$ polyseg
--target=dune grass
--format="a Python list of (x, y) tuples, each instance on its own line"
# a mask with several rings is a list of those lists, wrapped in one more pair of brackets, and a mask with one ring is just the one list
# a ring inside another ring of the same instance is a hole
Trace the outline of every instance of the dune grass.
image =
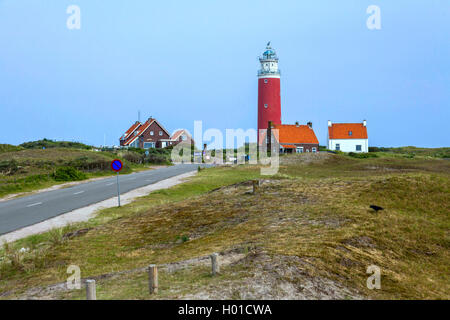
[[(282, 159), (280, 171), (275, 177), (261, 177), (266, 180), (255, 195), (250, 192), (250, 184), (231, 185), (260, 177), (257, 166), (222, 167), (202, 170), (191, 181), (166, 190), (157, 191), (126, 206), (103, 210), (91, 221), (69, 227), (59, 234), (83, 228), (93, 228), (84, 235), (63, 241), (50, 233), (28, 237), (11, 245), (15, 248), (31, 248), (24, 258), (13, 265), (10, 258), (4, 257), (0, 270), (0, 292), (14, 290), (13, 294), (6, 297), (16, 297), (30, 287), (65, 281), (67, 265), (74, 264), (80, 266), (83, 278), (143, 267), (151, 263), (161, 264), (189, 259), (232, 248), (256, 247), (272, 256), (296, 256), (308, 262), (304, 272), (338, 281), (370, 298), (393, 299), (448, 299), (450, 290), (449, 272), (450, 222), (450, 164), (447, 160), (385, 158), (355, 159), (339, 155), (293, 155)], [(137, 299), (152, 298), (145, 295), (145, 274), (133, 274), (98, 281), (103, 299)], [(181, 298), (186, 291), (169, 289), (166, 281), (173, 281), (175, 287), (188, 286), (190, 291), (201, 290), (209, 282), (208, 271), (200, 267), (177, 274), (163, 274), (162, 298)], [(369, 290), (366, 286), (366, 270), (369, 265), (378, 265), (382, 272), (382, 290)], [(238, 283), (240, 278), (250, 276), (253, 268), (249, 265), (245, 273), (231, 266), (221, 278), (210, 280), (217, 284)], [(62, 298), (81, 298), (82, 292), (65, 293)], [(377, 213), (368, 208), (371, 203), (386, 208)]]
[(71, 167), (83, 172), (86, 178), (93, 178), (112, 175), (114, 174), (110, 168), (110, 162), (116, 157), (122, 159), (124, 166), (124, 170), (120, 173), (125, 174), (145, 169), (148, 169), (149, 165), (136, 164), (126, 160), (123, 156), (128, 154), (123, 152), (119, 155), (109, 152), (97, 152), (89, 150), (69, 148), (55, 148), (44, 149), (19, 149), (15, 151), (0, 153), (0, 197), (23, 192), (28, 192), (49, 187), (69, 181), (59, 181), (53, 177), (56, 169), (62, 167)]

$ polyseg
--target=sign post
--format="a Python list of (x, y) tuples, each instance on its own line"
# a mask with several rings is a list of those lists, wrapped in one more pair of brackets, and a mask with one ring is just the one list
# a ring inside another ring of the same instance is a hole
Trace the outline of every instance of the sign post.
[(122, 169), (123, 168), (123, 164), (120, 159), (116, 159), (111, 162), (111, 167), (113, 171), (117, 172), (117, 187), (118, 203), (118, 207), (120, 207), (120, 194), (119, 177), (119, 173)]

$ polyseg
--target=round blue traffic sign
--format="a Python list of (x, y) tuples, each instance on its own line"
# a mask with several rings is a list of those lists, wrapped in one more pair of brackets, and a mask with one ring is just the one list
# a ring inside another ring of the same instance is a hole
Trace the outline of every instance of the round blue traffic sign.
[(116, 159), (111, 162), (111, 167), (113, 171), (118, 172), (122, 170), (123, 166), (123, 164), (121, 160), (117, 159)]

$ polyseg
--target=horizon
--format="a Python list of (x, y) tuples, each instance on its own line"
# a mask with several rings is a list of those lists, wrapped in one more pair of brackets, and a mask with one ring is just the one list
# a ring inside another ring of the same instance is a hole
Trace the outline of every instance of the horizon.
[[(390, 2), (386, 0), (302, 3), (287, 1), (277, 4), (267, 1), (214, 3), (199, 0), (196, 4), (173, 1), (158, 3), (125, 3), (110, 1), (107, 6), (85, 0), (61, 1), (56, 4), (22, 1), (2, 0), (0, 4), (0, 107), (1, 111), (0, 142), (16, 145), (45, 138), (60, 141), (76, 141), (95, 146), (106, 145), (118, 145), (120, 136), (136, 121), (140, 110), (142, 122), (152, 115), (170, 132), (183, 127), (193, 133), (194, 121), (203, 120), (203, 129), (216, 128), (225, 133), (225, 129), (256, 129), (257, 115), (257, 81), (258, 59), (269, 40), (278, 54), (281, 72), (281, 107), (283, 124), (306, 123), (311, 121), (320, 145), (326, 145), (327, 121), (350, 123), (367, 121), (370, 146), (385, 147), (412, 146), (430, 148), (450, 146), (446, 128), (450, 102), (450, 7), (444, 0), (428, 3)], [(369, 30), (366, 25), (368, 5), (381, 7), (381, 30)], [(68, 30), (66, 23), (70, 15), (66, 11), (71, 4), (81, 8), (81, 29)]]

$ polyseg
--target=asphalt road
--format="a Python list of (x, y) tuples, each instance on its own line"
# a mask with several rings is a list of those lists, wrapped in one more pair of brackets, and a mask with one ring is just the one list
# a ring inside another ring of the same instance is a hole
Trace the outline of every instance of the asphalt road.
[[(88, 182), (70, 187), (36, 194), (7, 201), (0, 202), (0, 235), (8, 233), (24, 227), (32, 225), (71, 211), (80, 208), (117, 196), (117, 179), (114, 175), (114, 177)], [(198, 165), (194, 164), (182, 164), (174, 166), (119, 176), (120, 192), (122, 194), (138, 188), (146, 186), (178, 175), (197, 170)]]

